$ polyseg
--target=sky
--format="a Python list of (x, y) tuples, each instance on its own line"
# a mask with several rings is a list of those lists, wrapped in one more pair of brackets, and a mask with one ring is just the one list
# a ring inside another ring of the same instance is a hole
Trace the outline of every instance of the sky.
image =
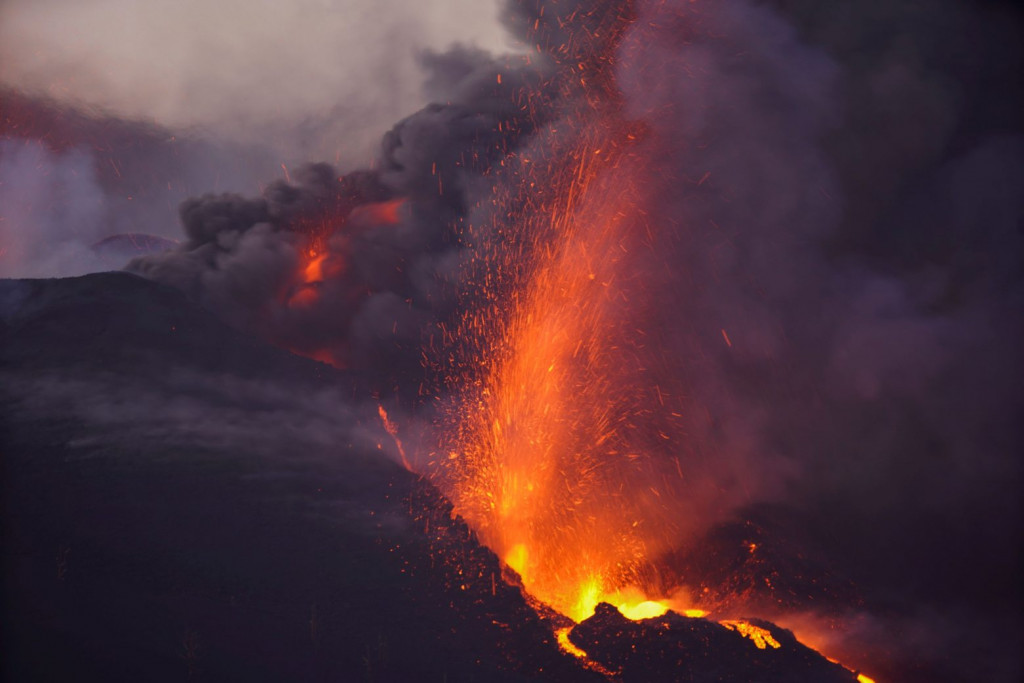
[(195, 128), (219, 140), (275, 142), (281, 149), (346, 165), (364, 163), (386, 128), (424, 103), (420, 90), (422, 79), (416, 56), (425, 49), (442, 50), (457, 41), (500, 50), (508, 40), (498, 23), (496, 3), (485, 0), (450, 0), (441, 4), (402, 0), (166, 0), (6, 0), (0, 4), (0, 85), (100, 109), (120, 117), (152, 121), (172, 129)]

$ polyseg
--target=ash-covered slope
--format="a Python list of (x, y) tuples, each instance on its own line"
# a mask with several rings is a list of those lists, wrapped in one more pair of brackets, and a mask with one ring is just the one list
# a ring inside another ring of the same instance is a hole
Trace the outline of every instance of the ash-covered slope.
[(586, 680), (589, 674), (556, 648), (553, 637), (519, 594), (501, 581), (496, 557), (480, 546), (435, 490), (376, 451), (380, 431), (346, 395), (346, 375), (243, 337), (170, 289), (127, 274), (103, 274), (65, 280), (0, 282), (0, 451), (3, 470), (3, 679), (20, 681), (341, 680)]

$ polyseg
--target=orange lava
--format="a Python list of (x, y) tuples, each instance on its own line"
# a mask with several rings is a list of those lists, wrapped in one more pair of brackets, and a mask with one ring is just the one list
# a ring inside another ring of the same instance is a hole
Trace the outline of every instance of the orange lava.
[(739, 633), (754, 642), (757, 648), (762, 649), (772, 648), (777, 649), (781, 647), (780, 643), (774, 638), (768, 630), (751, 624), (744, 621), (720, 621), (721, 625), (725, 626)]
[(310, 258), (303, 270), (304, 280), (307, 283), (321, 282), (324, 278), (323, 269), (323, 263), (327, 256), (326, 252), (317, 254), (315, 251), (310, 253)]
[(564, 627), (556, 631), (556, 636), (559, 646), (566, 652), (576, 657), (583, 659), (587, 658), (586, 652), (578, 647), (569, 640), (569, 633), (572, 627)]
[(518, 573), (529, 594), (578, 622), (590, 616), (599, 602), (609, 602), (634, 619), (656, 616), (671, 607), (682, 613), (688, 604), (667, 600), (650, 576), (651, 559), (676, 537), (678, 515), (671, 501), (679, 499), (682, 471), (676, 466), (665, 469), (665, 452), (681, 434), (655, 373), (653, 353), (643, 329), (646, 301), (640, 271), (656, 255), (652, 231), (642, 211), (648, 165), (636, 152), (637, 130), (617, 109), (618, 95), (609, 76), (610, 55), (578, 66), (585, 102), (568, 132), (551, 134), (547, 153), (535, 159), (509, 159), (530, 182), (523, 183), (522, 195), (496, 198), (509, 206), (506, 225), (496, 226), (481, 248), (486, 278), (476, 295), (484, 299), (449, 336), (456, 366), (448, 369), (452, 386), (465, 391), (451, 409), (433, 465), (437, 479), (481, 539)]
[(577, 621), (588, 617), (601, 600), (619, 604), (614, 595), (623, 588), (637, 586), (648, 555), (669, 523), (660, 502), (661, 490), (636, 490), (637, 482), (655, 474), (642, 421), (658, 409), (651, 402), (650, 387), (635, 386), (644, 373), (637, 367), (643, 357), (634, 330), (623, 330), (630, 288), (622, 286), (629, 250), (639, 247), (632, 220), (638, 191), (630, 174), (605, 174), (606, 167), (633, 165), (614, 139), (584, 142), (569, 159), (573, 167), (565, 169), (566, 196), (533, 219), (550, 221), (559, 242), (532, 245), (537, 259), (529, 283), (490, 318), (492, 308), (467, 321), (466, 336), (471, 339), (482, 333), (481, 345), (490, 343), (483, 375), (472, 383), (479, 388), (468, 406), (461, 406), (449, 457), (441, 460), (454, 484), (451, 494), (459, 511), (521, 577), (529, 593)]
[(398, 435), (398, 428), (396, 424), (391, 421), (385, 408), (379, 404), (378, 407), (378, 413), (386, 432), (392, 437), (400, 456), (402, 463), (406, 470), (413, 471), (411, 466), (407, 458), (405, 450), (401, 441)]

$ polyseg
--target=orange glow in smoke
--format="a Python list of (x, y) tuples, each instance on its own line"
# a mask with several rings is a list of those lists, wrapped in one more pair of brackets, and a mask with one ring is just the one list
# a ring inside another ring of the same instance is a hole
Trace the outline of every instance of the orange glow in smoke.
[(301, 354), (307, 357), (332, 366), (340, 368), (344, 366), (330, 349), (317, 349)]
[(323, 269), (323, 263), (327, 256), (327, 252), (318, 253), (312, 250), (309, 255), (309, 260), (303, 270), (304, 278), (304, 282), (309, 283), (322, 282), (324, 278)]
[(350, 220), (358, 223), (379, 226), (398, 225), (401, 221), (401, 209), (407, 201), (404, 197), (393, 200), (362, 205), (355, 208), (350, 215)]
[[(291, 294), (287, 299), (287, 305), (291, 308), (310, 308), (319, 301), (320, 294), (318, 285), (325, 279), (325, 262), (328, 256), (328, 251), (318, 251), (315, 247), (311, 247), (303, 253), (295, 284)], [(341, 271), (336, 266), (333, 271)]]

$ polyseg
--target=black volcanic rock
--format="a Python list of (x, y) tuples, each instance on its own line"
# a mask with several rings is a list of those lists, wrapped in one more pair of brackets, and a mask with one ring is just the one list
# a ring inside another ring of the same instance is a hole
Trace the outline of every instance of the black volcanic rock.
[(637, 621), (628, 620), (611, 605), (602, 602), (597, 608), (594, 615), (572, 629), (569, 640), (587, 653), (588, 657), (614, 673), (623, 681), (683, 681), (697, 683), (855, 683), (855, 675), (798, 642), (791, 632), (765, 621), (751, 620), (746, 622), (769, 633), (775, 643), (758, 643), (730, 628), (702, 618), (690, 618), (671, 612), (659, 617)]

